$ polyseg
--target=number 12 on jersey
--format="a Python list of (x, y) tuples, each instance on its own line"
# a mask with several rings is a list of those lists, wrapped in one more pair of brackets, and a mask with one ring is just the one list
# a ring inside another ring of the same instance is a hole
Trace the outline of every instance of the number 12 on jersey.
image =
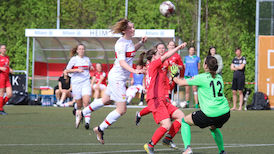
[[(217, 87), (219, 87), (217, 97), (219, 97), (223, 96), (222, 91), (222, 85), (220, 81), (217, 81)], [(210, 82), (210, 87), (212, 87), (213, 92), (213, 96), (216, 97), (216, 95), (215, 86), (213, 81)]]

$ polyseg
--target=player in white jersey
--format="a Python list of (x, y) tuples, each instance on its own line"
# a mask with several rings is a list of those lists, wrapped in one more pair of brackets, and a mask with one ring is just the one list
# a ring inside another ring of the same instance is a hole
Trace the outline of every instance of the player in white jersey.
[(126, 104), (126, 81), (129, 77), (130, 73), (135, 73), (137, 74), (144, 73), (144, 70), (137, 70), (132, 67), (133, 59), (136, 53), (135, 52), (146, 42), (147, 38), (143, 37), (140, 42), (134, 45), (132, 41), (133, 36), (135, 31), (133, 23), (126, 19), (121, 19), (113, 26), (112, 31), (114, 33), (121, 33), (123, 36), (116, 41), (115, 47), (115, 51), (116, 59), (112, 68), (108, 75), (108, 83), (106, 91), (101, 99), (92, 102), (89, 106), (85, 108), (82, 112), (84, 116), (87, 114), (99, 109), (105, 105), (111, 104), (115, 102), (116, 106), (116, 109), (109, 113), (103, 122), (97, 127), (93, 128), (93, 130), (97, 135), (97, 140), (102, 144), (104, 144), (103, 133), (105, 129), (116, 121), (124, 114), (125, 114), (127, 109)]
[[(87, 107), (89, 104), (91, 96), (91, 89), (90, 76), (89, 71), (94, 69), (93, 68), (89, 58), (85, 56), (84, 57), (85, 51), (85, 46), (82, 44), (80, 44), (71, 50), (71, 58), (66, 68), (66, 72), (71, 74), (71, 79), (72, 93), (75, 100), (77, 104), (76, 119), (76, 128), (78, 128), (81, 120), (81, 110), (82, 106)], [(90, 114), (85, 116), (85, 128), (89, 130)]]

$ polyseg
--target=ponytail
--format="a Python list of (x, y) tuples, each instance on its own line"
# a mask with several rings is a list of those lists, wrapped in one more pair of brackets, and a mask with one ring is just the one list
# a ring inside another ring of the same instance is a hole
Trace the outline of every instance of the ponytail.
[(215, 78), (216, 76), (216, 71), (211, 71), (210, 69), (209, 73), (211, 74), (212, 78)]
[(77, 50), (79, 46), (84, 46), (82, 47), (86, 48), (84, 44), (78, 44), (78, 45), (71, 49), (70, 53), (70, 57), (74, 57), (73, 56), (77, 55)]
[(211, 73), (212, 78), (215, 78), (216, 76), (216, 72), (218, 68), (218, 66), (217, 59), (215, 57), (211, 56), (207, 56), (206, 59), (205, 63), (207, 66), (209, 70), (210, 75)]
[(146, 53), (145, 51), (143, 52), (139, 55), (139, 56), (137, 64), (143, 66), (145, 66), (144, 57)]
[(151, 60), (153, 56), (154, 55), (155, 55), (157, 51), (154, 49), (150, 49), (150, 50), (142, 52), (139, 57), (138, 62), (138, 64), (142, 64), (144, 67), (146, 63), (144, 62), (144, 58), (146, 55), (146, 59), (149, 61), (151, 61)]
[(117, 34), (115, 33), (119, 34), (119, 33), (123, 35), (124, 35), (123, 30), (124, 32), (127, 28), (128, 24), (130, 21), (127, 19), (123, 18), (121, 19), (117, 22), (115, 24), (111, 29), (111, 31), (113, 34)]
[(73, 48), (72, 48), (70, 52), (70, 57), (72, 57), (76, 55), (77, 54), (76, 50), (77, 52), (77, 48), (79, 46), (77, 46)]

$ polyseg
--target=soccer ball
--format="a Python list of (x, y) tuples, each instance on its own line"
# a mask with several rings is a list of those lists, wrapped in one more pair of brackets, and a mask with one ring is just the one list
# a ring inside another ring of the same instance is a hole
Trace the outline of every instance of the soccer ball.
[(187, 104), (187, 102), (185, 101), (181, 102), (179, 104), (181, 108), (186, 108)]
[(169, 1), (166, 1), (162, 2), (162, 3), (159, 8), (162, 15), (166, 16), (164, 17), (169, 17), (171, 15), (175, 13), (175, 7), (173, 3)]

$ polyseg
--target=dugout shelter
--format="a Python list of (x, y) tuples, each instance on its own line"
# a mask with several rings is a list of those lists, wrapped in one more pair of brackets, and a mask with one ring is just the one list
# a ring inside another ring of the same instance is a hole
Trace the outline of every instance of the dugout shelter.
[[(32, 94), (38, 94), (41, 87), (53, 87), (57, 85), (58, 79), (62, 73), (70, 59), (70, 50), (78, 44), (84, 44), (86, 47), (86, 56), (90, 58), (90, 59), (94, 66), (97, 63), (102, 63), (104, 72), (108, 72), (111, 68), (114, 62), (115, 58), (114, 47), (115, 43), (121, 35), (117, 34), (112, 34), (109, 29), (25, 29), (25, 35), (27, 38), (27, 59), (31, 57), (32, 59)], [(140, 52), (151, 48), (159, 42), (166, 43), (171, 40), (175, 39), (175, 29), (136, 29), (134, 39), (133, 37), (133, 42), (136, 43), (144, 36), (148, 36), (148, 41), (138, 51), (135, 57), (134, 62), (136, 62), (136, 60), (139, 56)], [(29, 53), (31, 42), (32, 44), (32, 57)], [(29, 68), (27, 66), (27, 73)]]

